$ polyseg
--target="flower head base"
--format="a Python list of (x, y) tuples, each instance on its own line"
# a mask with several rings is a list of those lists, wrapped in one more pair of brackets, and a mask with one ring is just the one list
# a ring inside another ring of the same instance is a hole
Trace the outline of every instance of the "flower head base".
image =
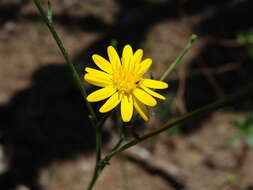
[(84, 79), (89, 83), (103, 88), (100, 89), (92, 93), (87, 97), (87, 101), (91, 102), (95, 102), (103, 100), (108, 99), (102, 106), (99, 111), (103, 113), (111, 110), (121, 103), (121, 115), (124, 122), (128, 122), (131, 120), (133, 113), (133, 106), (144, 120), (149, 120), (149, 112), (146, 106), (154, 106), (158, 103), (154, 97), (165, 100), (165, 97), (161, 95), (150, 89), (150, 88), (159, 89), (164, 89), (168, 87), (167, 83), (160, 81), (149, 79), (142, 78), (143, 76), (148, 70), (152, 63), (152, 59), (146, 59), (142, 61), (143, 52), (140, 48), (134, 54), (130, 45), (126, 45), (123, 50), (121, 61), (115, 49), (111, 46), (108, 47), (108, 51), (109, 61), (100, 56), (96, 54), (92, 56), (95, 63), (102, 71), (87, 67), (85, 69), (87, 73), (84, 75)]

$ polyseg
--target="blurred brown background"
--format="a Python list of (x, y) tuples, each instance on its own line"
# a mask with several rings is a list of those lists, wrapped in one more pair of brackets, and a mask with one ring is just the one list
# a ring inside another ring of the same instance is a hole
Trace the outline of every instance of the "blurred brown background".
[[(160, 107), (156, 108), (150, 121), (146, 123), (137, 120), (136, 127), (139, 133), (143, 133), (174, 117), (184, 114), (222, 97), (253, 81), (252, 73), (253, 69), (253, 2), (249, 0), (82, 0), (52, 0), (54, 23), (81, 76), (83, 75), (85, 66), (92, 65), (91, 55), (95, 53), (105, 56), (106, 47), (112, 43), (116, 44), (119, 51), (128, 42), (135, 49), (144, 48), (144, 56), (152, 58), (153, 62), (151, 76), (158, 78), (175, 58), (194, 32), (199, 38), (176, 71), (166, 80), (170, 85), (169, 90), (163, 92), (168, 98), (167, 103), (160, 103)], [(73, 81), (62, 56), (31, 0), (0, 0), (0, 190), (84, 190), (90, 179), (95, 159), (94, 154), (94, 134), (88, 120), (84, 101)], [(165, 133), (141, 144), (121, 155), (114, 158), (104, 172), (94, 188), (98, 190), (206, 190), (253, 190), (253, 151), (243, 140), (239, 140), (226, 147), (226, 140), (239, 132), (232, 121), (238, 118), (244, 119), (246, 114), (252, 110), (252, 102), (240, 100), (235, 106), (220, 110), (183, 126), (179, 130)], [(104, 152), (108, 152), (116, 139), (114, 121), (112, 117), (106, 124), (104, 132)], [(45, 6), (47, 1), (42, 1)]]

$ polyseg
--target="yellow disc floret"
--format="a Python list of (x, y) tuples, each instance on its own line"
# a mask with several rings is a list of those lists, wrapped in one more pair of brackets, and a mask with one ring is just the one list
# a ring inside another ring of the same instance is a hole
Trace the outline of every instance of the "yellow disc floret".
[(112, 76), (113, 85), (120, 93), (127, 94), (131, 93), (133, 89), (134, 89), (137, 87), (139, 80), (140, 82), (141, 77), (137, 74), (131, 69), (125, 68), (121, 68), (112, 74), (113, 78)]

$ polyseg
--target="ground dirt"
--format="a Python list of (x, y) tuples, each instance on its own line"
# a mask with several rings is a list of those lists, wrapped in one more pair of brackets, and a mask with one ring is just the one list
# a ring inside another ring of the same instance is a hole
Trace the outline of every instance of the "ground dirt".
[[(153, 58), (152, 72), (147, 75), (158, 79), (167, 67), (176, 57), (185, 45), (191, 34), (196, 32), (200, 36), (177, 70), (166, 80), (170, 85), (170, 91), (164, 92), (169, 98), (169, 105), (162, 103), (148, 123), (137, 122), (137, 133), (144, 133), (156, 127), (169, 118), (189, 112), (236, 90), (244, 84), (252, 83), (252, 62), (236, 39), (237, 32), (252, 27), (249, 19), (252, 15), (252, 3), (248, 0), (192, 2), (187, 0), (171, 1), (138, 0), (134, 1), (114, 0), (53, 0), (53, 21), (81, 77), (83, 76), (85, 66), (94, 66), (90, 56), (95, 53), (105, 55), (106, 47), (115, 41), (119, 50), (125, 44), (130, 43), (135, 49), (140, 48), (144, 49), (144, 56)], [(41, 20), (32, 0), (0, 0), (0, 116), (0, 190), (80, 190), (85, 189), (91, 177), (95, 161), (94, 132), (88, 120), (84, 102), (78, 89), (73, 82), (65, 61), (46, 26)], [(253, 190), (253, 150), (245, 146), (244, 141), (238, 141), (229, 146), (225, 146), (225, 142), (238, 131), (231, 121), (237, 118), (244, 118), (246, 112), (252, 108), (252, 102), (245, 103), (243, 99), (237, 107), (220, 110), (204, 116), (200, 120), (185, 124), (179, 134), (173, 135), (169, 132), (165, 132), (130, 149), (112, 159), (95, 186), (94, 190), (237, 190)], [(116, 136), (113, 132), (114, 117), (107, 121), (103, 137), (103, 154), (108, 153), (114, 145)]]

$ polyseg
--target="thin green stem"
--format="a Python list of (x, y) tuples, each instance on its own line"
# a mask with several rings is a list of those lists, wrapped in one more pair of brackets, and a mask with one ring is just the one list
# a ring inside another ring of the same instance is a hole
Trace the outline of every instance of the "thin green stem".
[(102, 140), (102, 135), (101, 128), (97, 128), (96, 131), (96, 164), (98, 164), (100, 162), (101, 158), (101, 154)]
[(87, 190), (92, 190), (92, 189), (95, 184), (95, 183), (97, 180), (99, 176), (101, 170), (100, 166), (96, 164), (95, 167), (95, 169), (93, 173), (92, 179), (87, 188)]
[(188, 41), (188, 42), (184, 48), (181, 52), (177, 57), (175, 60), (168, 68), (161, 77), (160, 79), (161, 81), (165, 80), (166, 77), (169, 76), (169, 75), (176, 67), (181, 61), (182, 59), (185, 55), (190, 49), (192, 46), (193, 42), (197, 39), (197, 35), (193, 34)]
[(96, 162), (95, 167), (94, 169), (92, 178), (88, 186), (87, 190), (91, 190), (93, 187), (99, 175), (101, 170), (100, 171), (101, 165), (100, 167), (101, 157), (102, 140), (102, 133), (101, 126), (97, 125), (95, 129), (96, 129)]
[(154, 130), (142, 136), (140, 136), (125, 144), (126, 145), (119, 146), (110, 153), (106, 155), (103, 159), (101, 159), (98, 165), (99, 166), (95, 168), (95, 172), (94, 175), (92, 179), (92, 187), (90, 184), (88, 190), (91, 190), (97, 179), (105, 167), (109, 162), (112, 157), (126, 150), (147, 139), (159, 134), (164, 131), (177, 126), (180, 124), (184, 123), (200, 116), (204, 114), (210, 113), (212, 111), (225, 106), (233, 103), (237, 101), (238, 100), (242, 100), (247, 98), (251, 98), (253, 95), (253, 85), (250, 85), (245, 87), (230, 95), (225, 96), (223, 99), (217, 101), (207, 105), (183, 116), (168, 122)]
[(106, 120), (107, 120), (111, 113), (109, 112), (105, 113), (107, 114), (103, 114), (102, 118), (98, 120), (96, 124), (95, 129), (98, 129), (96, 128), (101, 129), (102, 128)]
[(212, 111), (225, 106), (229, 104), (233, 103), (238, 100), (243, 100), (243, 98), (251, 98), (253, 95), (253, 85), (250, 85), (239, 90), (235, 93), (230, 95), (225, 96), (224, 98), (213, 103), (209, 104), (190, 113), (176, 119), (168, 122), (156, 129), (142, 136), (141, 136), (137, 139), (135, 139), (118, 148), (117, 150), (113, 151), (106, 156), (105, 157), (102, 161), (103, 162), (108, 163), (111, 158), (115, 155), (135, 145), (144, 140), (154, 136), (160, 133), (177, 125), (180, 124), (184, 123), (201, 115), (206, 114)]
[(118, 149), (121, 145), (122, 143), (125, 139), (125, 138), (121, 136), (116, 144), (114, 148), (112, 148), (112, 151), (114, 151)]
[(117, 146), (117, 148), (112, 150), (112, 152), (107, 155), (102, 159), (100, 161), (96, 166), (94, 174), (91, 182), (89, 186), (88, 190), (91, 190), (96, 181), (101, 173), (112, 157), (128, 149), (145, 140), (159, 134), (164, 131), (177, 126), (188, 121), (198, 117), (204, 114), (210, 113), (212, 111), (230, 104), (235, 102), (239, 99), (242, 100), (247, 98), (251, 98), (253, 95), (253, 85), (249, 85), (249, 86), (242, 88), (236, 92), (230, 95), (225, 96), (223, 99), (217, 101), (207, 105), (192, 112), (176, 119), (168, 122), (156, 129), (152, 131), (129, 142), (122, 146)]
[(138, 133), (135, 132), (132, 126), (133, 125), (125, 125), (127, 126), (123, 126), (128, 130), (128, 133), (129, 131), (132, 136), (133, 137), (137, 139), (139, 139), (139, 137)]
[[(48, 15), (42, 6), (40, 0), (33, 0), (37, 8), (38, 9), (43, 20), (45, 22), (49, 29), (59, 48), (61, 52), (64, 57), (67, 64), (73, 76), (74, 80), (78, 86), (84, 99), (86, 99), (87, 95), (87, 93), (84, 87), (83, 83), (78, 74), (71, 59), (66, 50), (56, 30), (52, 21), (52, 11), (51, 7), (50, 7)], [(91, 116), (90, 118), (93, 125), (94, 126), (96, 125), (97, 121), (97, 119), (94, 111), (91, 105), (87, 100), (86, 103), (86, 104)], [(50, 2), (49, 0), (49, 4), (51, 4)]]
[(101, 158), (102, 140), (102, 127), (109, 116), (110, 116), (111, 112), (108, 113), (103, 115), (102, 119), (98, 123), (95, 128), (96, 142), (96, 162), (95, 167), (93, 173), (93, 175), (89, 184), (87, 188), (87, 190), (91, 190), (93, 187), (97, 179), (100, 174), (101, 170)]
[(120, 125), (116, 125), (117, 129), (118, 127), (118, 132), (117, 137), (118, 135), (118, 141), (114, 147), (112, 148), (112, 152), (113, 151), (117, 149), (121, 146), (125, 139), (125, 135), (124, 128), (125, 130), (124, 126)]

